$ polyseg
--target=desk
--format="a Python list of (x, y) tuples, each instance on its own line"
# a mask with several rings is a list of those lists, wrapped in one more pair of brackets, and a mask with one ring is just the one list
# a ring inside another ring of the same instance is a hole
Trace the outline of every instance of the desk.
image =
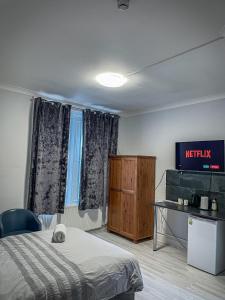
[(153, 251), (157, 251), (157, 209), (159, 208), (168, 209), (172, 210), (189, 214), (195, 216), (214, 220), (219, 221), (217, 220), (225, 221), (225, 211), (210, 211), (200, 210), (200, 209), (189, 206), (180, 205), (176, 202), (168, 201), (162, 201), (154, 203), (154, 228), (153, 247)]

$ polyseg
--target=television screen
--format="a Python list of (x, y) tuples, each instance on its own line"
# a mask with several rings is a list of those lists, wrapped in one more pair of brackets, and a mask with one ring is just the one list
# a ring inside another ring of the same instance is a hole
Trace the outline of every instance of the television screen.
[(224, 172), (224, 140), (218, 140), (214, 141), (207, 141), (185, 142), (180, 142), (176, 143), (176, 169), (181, 170), (192, 170), (201, 171), (220, 172)]

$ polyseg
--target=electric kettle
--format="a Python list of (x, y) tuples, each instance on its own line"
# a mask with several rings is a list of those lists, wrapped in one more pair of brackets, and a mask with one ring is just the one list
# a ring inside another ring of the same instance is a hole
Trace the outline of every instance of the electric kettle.
[(206, 196), (201, 196), (200, 207), (200, 209), (204, 210), (208, 210), (209, 206), (209, 198)]

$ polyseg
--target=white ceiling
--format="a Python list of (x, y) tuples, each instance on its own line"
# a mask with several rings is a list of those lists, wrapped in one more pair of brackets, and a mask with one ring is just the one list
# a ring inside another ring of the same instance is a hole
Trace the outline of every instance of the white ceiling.
[(108, 71), (120, 72), (125, 75), (141, 69), (145, 66), (169, 57), (218, 37), (225, 24), (225, 0), (131, 0), (130, 7), (128, 11), (119, 11), (115, 0), (0, 0), (0, 85), (7, 84), (39, 92), (61, 96), (81, 104), (103, 106), (132, 114), (173, 105), (181, 105), (225, 96), (225, 39), (161, 64), (129, 77), (129, 81), (126, 86), (116, 89), (105, 88), (98, 85), (94, 79), (97, 73)]

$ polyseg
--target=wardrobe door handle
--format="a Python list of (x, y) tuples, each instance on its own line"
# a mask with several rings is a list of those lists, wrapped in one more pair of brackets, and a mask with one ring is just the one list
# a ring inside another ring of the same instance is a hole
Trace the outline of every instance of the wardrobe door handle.
[(121, 189), (121, 192), (132, 194), (134, 194), (136, 192), (133, 190)]

